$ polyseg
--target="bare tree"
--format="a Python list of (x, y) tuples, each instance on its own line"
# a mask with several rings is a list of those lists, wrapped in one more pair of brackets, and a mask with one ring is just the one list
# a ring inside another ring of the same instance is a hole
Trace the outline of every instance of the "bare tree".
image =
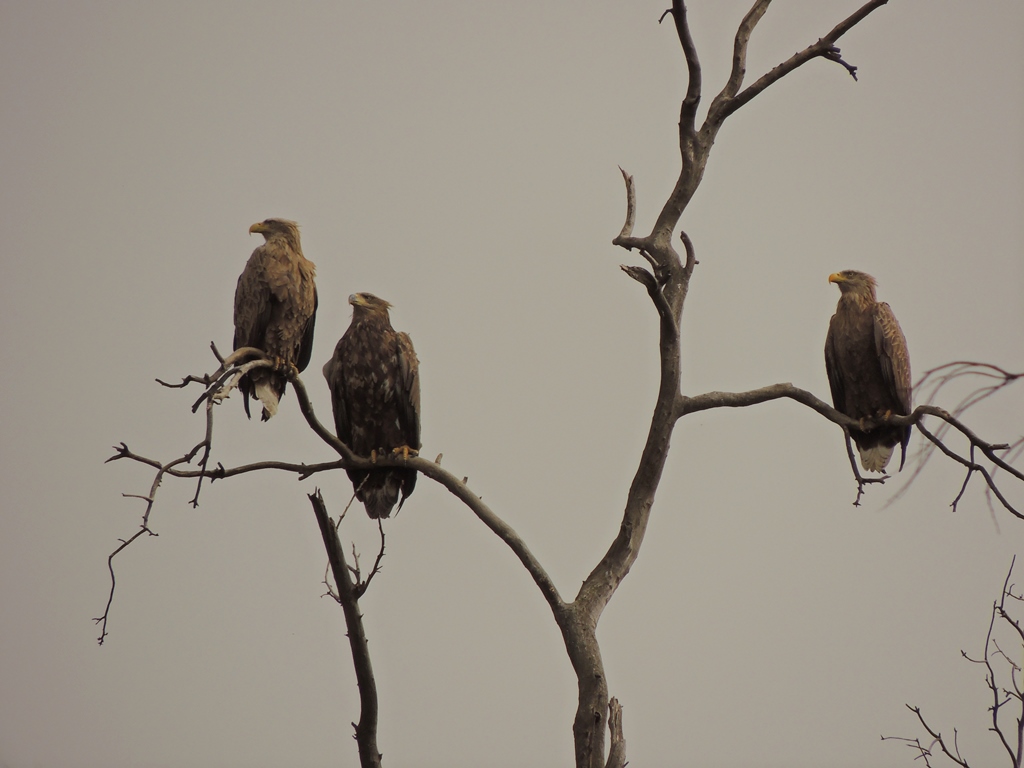
[[(717, 134), (727, 118), (777, 81), (816, 58), (839, 64), (856, 80), (856, 67), (844, 61), (835, 43), (887, 0), (868, 2), (813, 43), (745, 87), (747, 44), (771, 0), (757, 0), (743, 19), (735, 36), (731, 71), (724, 86), (713, 99), (699, 128), (696, 117), (703, 97), (701, 68), (682, 0), (674, 0), (662, 18), (672, 18), (689, 74), (679, 118), (680, 174), (649, 235), (633, 235), (636, 203), (634, 179), (623, 170), (627, 198), (625, 223), (613, 244), (639, 253), (649, 266), (625, 265), (622, 271), (645, 288), (659, 317), (659, 385), (647, 437), (628, 495), (617, 535), (572, 599), (563, 598), (545, 569), (520, 536), (469, 488), (467, 481), (441, 467), (439, 459), (386, 457), (374, 466), (409, 466), (448, 489), (512, 550), (535, 582), (561, 633), (578, 685), (578, 704), (572, 728), (577, 768), (620, 768), (627, 763), (621, 706), (610, 695), (596, 631), (605, 608), (638, 557), (669, 451), (670, 437), (679, 418), (707, 409), (745, 407), (785, 397), (808, 407), (844, 430), (849, 445), (849, 427), (871, 428), (881, 423), (916, 426), (941, 453), (966, 468), (966, 483), (975, 473), (983, 477), (988, 491), (1014, 516), (1024, 516), (996, 483), (997, 471), (1015, 481), (1024, 481), (1024, 475), (1009, 462), (1019, 456), (1008, 443), (994, 444), (981, 439), (958, 418), (971, 403), (962, 403), (951, 413), (928, 401), (906, 416), (892, 416), (867, 425), (848, 418), (810, 392), (783, 382), (744, 392), (709, 392), (688, 396), (680, 390), (682, 359), (680, 334), (684, 305), (697, 262), (695, 247), (685, 232), (680, 232), (683, 254), (672, 245), (680, 218), (699, 185)], [(341, 457), (335, 461), (309, 465), (267, 461), (231, 468), (208, 466), (212, 450), (214, 409), (247, 371), (271, 361), (227, 358), (213, 375), (186, 377), (178, 387), (200, 382), (206, 389), (193, 408), (206, 407), (206, 432), (202, 441), (182, 457), (165, 463), (134, 454), (123, 442), (112, 459), (128, 459), (150, 465), (158, 472), (146, 500), (142, 529), (110, 555), (111, 560), (126, 546), (147, 532), (155, 491), (164, 477), (192, 478), (197, 484), (193, 503), (197, 505), (202, 482), (268, 469), (282, 470), (303, 477), (338, 469), (370, 467), (370, 461), (357, 456), (322, 425), (314, 413), (305, 385), (293, 370), (288, 373), (302, 413), (311, 429)], [(369, 660), (358, 623), (359, 576), (345, 563), (337, 537), (338, 525), (329, 520), (321, 499), (312, 500), (328, 552), (339, 599), (345, 610), (362, 699), (363, 716), (356, 728), (363, 765), (377, 765), (380, 759), (372, 729), (376, 711)], [(867, 484), (886, 480), (862, 478), (850, 452), (858, 502)], [(943, 437), (948, 429), (960, 436), (967, 449), (954, 447)], [(1003, 373), (1003, 385), (1016, 381), (1020, 374)], [(110, 604), (100, 619), (105, 636)], [(925, 419), (936, 419), (940, 428), (928, 429)], [(182, 468), (198, 456), (199, 469)], [(114, 585), (111, 566), (111, 600)]]
[[(1012, 767), (1019, 768), (1024, 764), (1024, 692), (1021, 665), (1014, 659), (1020, 659), (1024, 650), (1024, 629), (1022, 622), (1024, 595), (1010, 582), (1015, 562), (1015, 557), (1007, 573), (999, 600), (993, 603), (989, 625), (981, 658), (972, 658), (968, 653), (960, 651), (963, 658), (984, 668), (984, 681), (991, 695), (991, 731), (999, 740)], [(921, 759), (926, 766), (932, 766), (935, 759), (970, 768), (970, 764), (962, 754), (958, 742), (958, 731), (954, 728), (952, 740), (946, 738), (929, 724), (920, 707), (907, 704), (907, 708), (913, 712), (928, 735), (927, 743), (922, 743), (921, 738), (893, 737), (882, 736), (882, 740), (891, 740), (902, 742), (913, 750), (916, 759)], [(1000, 646), (998, 628), (1008, 633), (1017, 650), (1011, 655)]]

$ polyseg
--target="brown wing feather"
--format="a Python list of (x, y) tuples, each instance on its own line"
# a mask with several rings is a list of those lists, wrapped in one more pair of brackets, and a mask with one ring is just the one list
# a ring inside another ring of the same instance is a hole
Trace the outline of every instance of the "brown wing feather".
[(271, 296), (272, 319), (268, 325), (263, 348), (266, 353), (297, 365), (302, 354), (304, 342), (308, 335), (311, 341), (317, 301), (313, 278), (314, 266), (281, 239), (270, 239), (264, 247), (267, 258), (263, 262), (263, 278)]
[[(270, 290), (263, 277), (266, 255), (263, 245), (254, 250), (237, 282), (234, 303), (234, 321), (235, 331), (233, 341), (233, 349), (244, 347), (266, 348), (264, 341), (273, 312), (272, 304), (273, 298)], [(242, 395), (244, 410), (247, 417), (251, 417), (249, 401), (255, 394), (255, 387), (251, 376), (246, 376), (239, 384), (239, 389)]]
[(237, 349), (244, 346), (253, 346), (262, 349), (267, 324), (269, 320), (271, 292), (262, 277), (263, 247), (255, 249), (238, 279), (234, 301), (234, 324), (235, 328), (233, 348)]
[(411, 339), (407, 333), (399, 332), (397, 336), (397, 354), (399, 366), (399, 377), (396, 383), (396, 393), (399, 410), (399, 425), (406, 445), (417, 450), (421, 447), (420, 442), (420, 402), (419, 363), (413, 347)]
[(838, 318), (833, 314), (827, 333), (825, 347), (825, 365), (833, 402), (834, 408), (842, 413), (846, 413), (846, 404), (845, 387), (838, 361), (835, 336), (836, 332), (835, 328)]
[(318, 307), (318, 296), (314, 286), (312, 292), (313, 304), (312, 313), (306, 321), (295, 363), (297, 368), (300, 372), (305, 370), (309, 363), (311, 358), (314, 335), (316, 314)]
[(875, 304), (874, 317), (875, 341), (884, 380), (891, 395), (903, 408), (902, 415), (908, 415), (911, 411), (911, 394), (912, 384), (908, 349), (905, 337), (899, 324), (889, 305), (883, 302)]
[(347, 398), (344, 387), (345, 377), (342, 357), (343, 343), (339, 341), (332, 356), (323, 367), (323, 374), (329, 386), (337, 436), (342, 442), (351, 448), (352, 438), (352, 429), (347, 404)]

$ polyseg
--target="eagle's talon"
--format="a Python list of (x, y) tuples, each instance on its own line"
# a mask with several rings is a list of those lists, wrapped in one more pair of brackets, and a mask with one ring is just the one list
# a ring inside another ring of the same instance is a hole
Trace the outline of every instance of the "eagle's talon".
[(414, 449), (407, 445), (403, 445), (393, 449), (392, 453), (396, 455), (400, 455), (404, 460), (408, 460), (411, 456), (413, 457), (418, 456), (419, 452), (417, 449)]

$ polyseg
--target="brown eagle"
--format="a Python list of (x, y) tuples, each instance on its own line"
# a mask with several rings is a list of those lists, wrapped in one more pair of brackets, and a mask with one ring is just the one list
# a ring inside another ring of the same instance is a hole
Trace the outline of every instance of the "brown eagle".
[[(318, 299), (314, 281), (315, 265), (304, 257), (301, 249), (298, 225), (293, 221), (271, 218), (250, 226), (249, 233), (262, 233), (266, 242), (254, 250), (238, 280), (234, 303), (234, 349), (254, 346), (282, 365), (293, 365), (302, 372), (310, 361)], [(287, 383), (286, 376), (280, 371), (263, 368), (249, 372), (239, 383), (247, 416), (249, 416), (249, 396), (259, 399), (263, 403), (262, 420), (266, 421), (275, 414)]]
[[(841, 292), (836, 312), (831, 319), (825, 345), (825, 361), (834, 407), (851, 418), (863, 421), (890, 415), (909, 415), (911, 411), (911, 372), (907, 343), (897, 320), (888, 304), (876, 300), (876, 280), (868, 274), (853, 269), (831, 274), (828, 281), (837, 284)], [(901, 445), (900, 470), (904, 464), (911, 426), (881, 426), (868, 431), (853, 428), (849, 430), (859, 452), (862, 466), (869, 471), (884, 472), (896, 445)]]
[[(333, 356), (322, 368), (331, 392), (337, 435), (356, 455), (373, 459), (393, 454), (416, 455), (420, 447), (420, 391), (417, 358), (410, 338), (406, 333), (394, 331), (389, 318), (389, 303), (370, 293), (355, 293), (347, 301), (354, 307), (351, 324), (337, 344)], [(370, 518), (388, 518), (397, 502), (399, 509), (415, 487), (417, 471), (405, 468), (382, 468), (367, 470), (347, 470), (357, 498), (362, 501)]]

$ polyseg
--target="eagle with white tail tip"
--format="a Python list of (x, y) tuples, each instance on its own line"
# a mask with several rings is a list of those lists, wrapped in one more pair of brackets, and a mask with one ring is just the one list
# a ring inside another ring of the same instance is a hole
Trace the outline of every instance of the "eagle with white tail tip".
[[(841, 292), (836, 312), (831, 318), (825, 344), (825, 362), (835, 410), (862, 422), (892, 415), (909, 415), (911, 411), (911, 370), (906, 340), (898, 322), (889, 305), (876, 299), (876, 281), (872, 276), (854, 269), (831, 274), (828, 281), (837, 284)], [(911, 431), (911, 426), (884, 425), (868, 430), (850, 428), (849, 432), (857, 447), (863, 468), (868, 471), (884, 472), (896, 445), (901, 445), (900, 470), (904, 464)]]
[[(356, 455), (374, 460), (381, 456), (400, 455), (406, 457), (417, 454), (420, 448), (420, 391), (418, 361), (410, 338), (406, 333), (395, 331), (391, 325), (388, 311), (391, 305), (373, 294), (364, 292), (351, 295), (347, 301), (354, 307), (351, 324), (337, 344), (333, 356), (324, 366), (323, 372), (330, 388), (337, 435)], [(347, 469), (357, 496), (372, 519), (388, 518), (397, 502), (399, 509), (415, 488), (417, 472), (402, 466), (376, 469)]]
[(281, 366), (293, 365), (300, 372), (306, 368), (311, 356), (318, 299), (315, 284), (315, 265), (304, 257), (301, 249), (298, 225), (290, 220), (270, 218), (250, 226), (249, 232), (262, 234), (266, 241), (254, 250), (238, 280), (234, 303), (234, 349), (253, 346), (275, 361), (277, 369), (258, 368), (245, 375), (239, 383), (246, 414), (250, 415), (248, 398), (253, 397), (262, 402), (262, 420), (266, 421), (274, 415), (287, 384), (287, 376), (279, 370)]

